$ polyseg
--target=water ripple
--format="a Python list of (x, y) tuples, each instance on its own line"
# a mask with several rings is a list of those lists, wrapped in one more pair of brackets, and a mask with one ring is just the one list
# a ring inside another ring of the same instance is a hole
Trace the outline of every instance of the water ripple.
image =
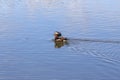
[(120, 49), (120, 43), (119, 45), (120, 41), (108, 40), (98, 40), (84, 39), (77, 39), (75, 40), (70, 40), (70, 45), (69, 47), (72, 52), (73, 50), (73, 53), (82, 54), (89, 55), (97, 58), (104, 59), (106, 61), (114, 63), (120, 63), (120, 58), (119, 51), (120, 53), (119, 47)]

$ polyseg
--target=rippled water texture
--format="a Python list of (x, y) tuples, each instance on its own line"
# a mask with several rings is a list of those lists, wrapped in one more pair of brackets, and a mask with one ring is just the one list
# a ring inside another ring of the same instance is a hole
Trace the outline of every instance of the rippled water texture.
[[(0, 0), (0, 80), (119, 80), (120, 78), (120, 0)], [(55, 31), (59, 31), (63, 33), (63, 35), (69, 38), (68, 43), (54, 43), (53, 38), (53, 34)]]

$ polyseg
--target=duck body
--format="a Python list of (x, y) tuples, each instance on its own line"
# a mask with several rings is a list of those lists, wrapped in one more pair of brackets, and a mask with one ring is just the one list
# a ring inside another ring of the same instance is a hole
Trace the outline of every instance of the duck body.
[(63, 46), (68, 44), (68, 39), (66, 38), (62, 38), (64, 37), (55, 39), (54, 38), (55, 48), (61, 48)]
[(54, 39), (53, 40), (55, 44), (55, 48), (60, 48), (65, 45), (68, 45), (68, 40), (65, 36), (64, 38), (61, 33), (57, 31), (54, 33)]
[(67, 38), (61, 37), (57, 37), (59, 38), (55, 38), (55, 41), (60, 42), (64, 42), (68, 40)]
[(59, 42), (66, 42), (68, 39), (62, 36), (63, 35), (59, 32), (55, 32), (54, 35), (54, 41)]

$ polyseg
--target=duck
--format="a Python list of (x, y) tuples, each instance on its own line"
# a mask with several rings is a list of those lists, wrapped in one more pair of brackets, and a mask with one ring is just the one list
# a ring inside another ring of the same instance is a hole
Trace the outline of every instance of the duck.
[(62, 36), (61, 32), (56, 31), (54, 34), (54, 41), (57, 42), (67, 42), (68, 39), (67, 38)]

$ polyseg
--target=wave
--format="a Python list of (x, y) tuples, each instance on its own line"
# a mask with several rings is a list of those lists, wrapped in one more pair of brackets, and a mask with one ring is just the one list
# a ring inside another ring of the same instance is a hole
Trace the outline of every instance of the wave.
[(69, 40), (71, 41), (75, 41), (88, 42), (93, 42), (106, 43), (119, 43), (120, 45), (120, 40), (107, 40), (95, 39), (74, 39), (70, 38)]
[(110, 40), (99, 40), (85, 39), (70, 39), (69, 44), (70, 44), (69, 47), (70, 50), (77, 55), (80, 54), (88, 55), (94, 57), (98, 58), (105, 61), (114, 63), (118, 62), (116, 63), (120, 63), (120, 53), (119, 55), (120, 51), (120, 43), (119, 45), (120, 41)]

